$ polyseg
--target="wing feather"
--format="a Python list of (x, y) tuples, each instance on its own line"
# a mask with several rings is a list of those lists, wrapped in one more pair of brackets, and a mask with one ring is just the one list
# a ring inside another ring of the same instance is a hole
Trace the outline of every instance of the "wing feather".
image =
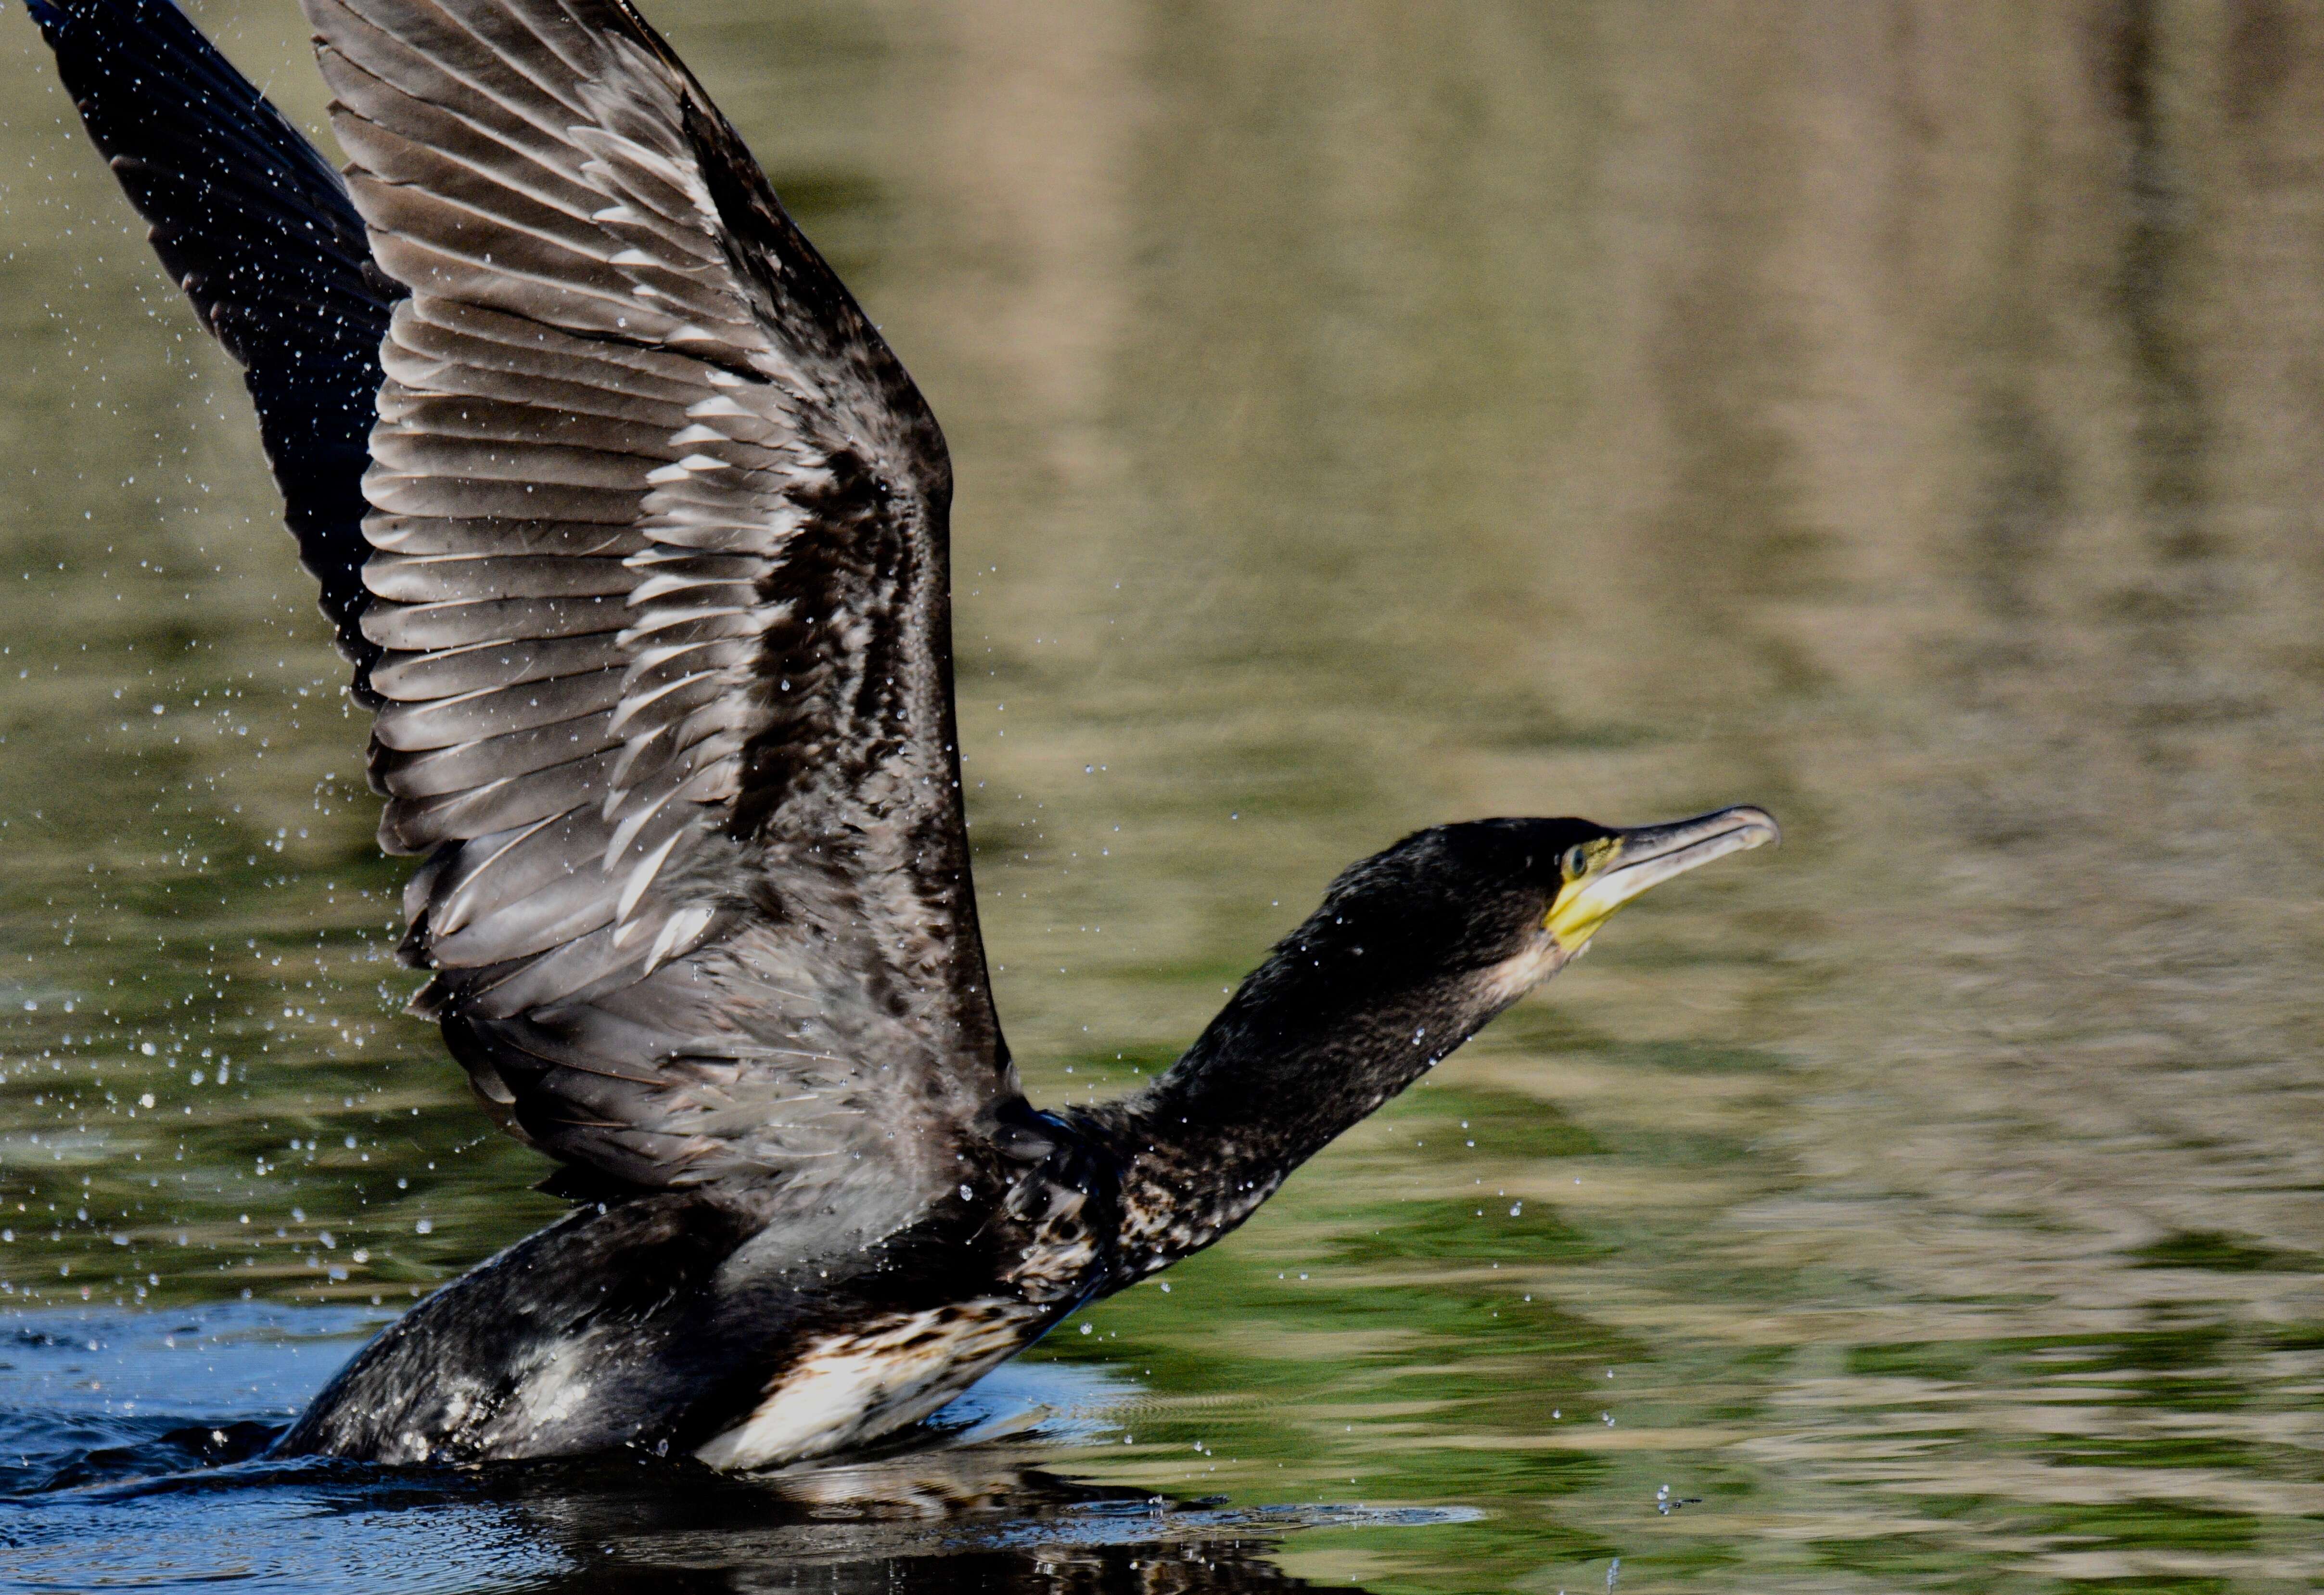
[[(420, 604), (375, 604), (363, 616), (363, 633), (384, 648), (409, 651), (462, 646), (481, 638), (571, 636), (614, 629), (623, 609), (614, 595), (591, 597), (476, 599)], [(369, 482), (376, 485), (381, 479), (375, 473)]]
[(602, 749), (520, 776), (503, 776), (489, 784), (456, 793), (415, 798), (390, 797), (380, 828), (383, 844), (391, 852), (421, 854), (447, 842), (459, 842), (540, 820), (566, 814), (590, 803), (602, 794), (616, 750)]
[(613, 709), (622, 702), (622, 672), (609, 668), (499, 686), (495, 685), (389, 706), (374, 725), (374, 750), (389, 758), (383, 768), (398, 767), (410, 761), (392, 757), (400, 754), (433, 755), (478, 746), (499, 736), (518, 734)]
[(950, 698), (945, 527), (951, 483), (941, 437), (908, 376), (786, 215), (701, 88), (622, 0), (305, 0), (351, 165), (346, 181), (382, 267), (413, 291), (388, 326), (369, 477), (366, 637), (383, 651), (373, 762), (390, 848), (434, 851), (410, 895), (407, 954), (436, 973), (420, 999), (511, 1128), (595, 1174), (631, 1184), (813, 1182), (881, 1169), (936, 1191), (967, 1127), (1016, 1089), (989, 1002), (968, 881)]
[(565, 522), (517, 518), (401, 517), (374, 515), (365, 524), (374, 552), (420, 554), (565, 552), (582, 557), (638, 554), (648, 547), (644, 535), (621, 524)]
[[(428, 797), (470, 790), (495, 778), (521, 777), (567, 761), (578, 752), (604, 746), (613, 710), (610, 706), (600, 713), (567, 718), (527, 729), (503, 733), (383, 762), (376, 772), (384, 793), (401, 798)], [(619, 693), (617, 678), (591, 696), (611, 698)]]
[(495, 552), (463, 552), (419, 555), (375, 552), (364, 567), (365, 586), (377, 598), (421, 602), (512, 598), (626, 597), (637, 585), (636, 572), (622, 559), (543, 555), (507, 555)]

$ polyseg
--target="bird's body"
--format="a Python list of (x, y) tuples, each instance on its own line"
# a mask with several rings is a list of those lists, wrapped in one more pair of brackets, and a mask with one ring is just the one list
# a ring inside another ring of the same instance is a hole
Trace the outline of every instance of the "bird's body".
[(206, 323), (244, 364), (290, 522), (369, 709), (383, 846), (424, 858), (406, 891), (405, 959), (431, 974), (417, 998), (503, 1126), (558, 1160), (574, 1213), (438, 1292), (361, 1352), (277, 1447), (402, 1463), (561, 1455), (629, 1444), (752, 1470), (849, 1450), (918, 1419), (1075, 1310), (1229, 1233), (1298, 1166), (1574, 956), (1613, 909), (1661, 878), (1775, 833), (1751, 808), (1628, 831), (1572, 820), (1494, 820), (1423, 831), (1346, 871), (1168, 1073), (1126, 1100), (1051, 1115), (1027, 1102), (1000, 1034), (977, 928), (952, 714), (945, 440), (903, 367), (790, 219), (702, 88), (625, 0), (304, 0), (351, 165), (345, 184), (166, 0), (29, 0), (87, 122)]
[(816, 1212), (745, 1216), (717, 1198), (681, 1191), (585, 1207), (438, 1293), (367, 1349), (285, 1438), (284, 1449), (359, 1455), (392, 1462), (584, 1451), (626, 1444), (690, 1452), (724, 1468), (753, 1468), (841, 1451), (926, 1415), (1042, 1333), (1103, 1284), (1116, 1219), (1114, 1171), (1051, 1123), (1027, 1128), (1025, 1153), (964, 1173), (964, 1192), (896, 1220), (872, 1200), (845, 1198)]

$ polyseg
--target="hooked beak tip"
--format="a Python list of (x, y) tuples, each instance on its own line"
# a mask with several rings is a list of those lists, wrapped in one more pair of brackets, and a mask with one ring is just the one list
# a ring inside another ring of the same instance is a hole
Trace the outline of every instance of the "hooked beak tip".
[(1743, 805), (1723, 811), (1739, 821), (1738, 828), (1744, 835), (1740, 846), (1746, 849), (1766, 845), (1781, 846), (1783, 839), (1781, 828), (1771, 813), (1755, 805)]
[(1567, 884), (1555, 899), (1544, 926), (1572, 951), (1577, 951), (1612, 913), (1654, 886), (1729, 853), (1781, 841), (1780, 829), (1769, 812), (1754, 805), (1739, 805), (1671, 823), (1616, 831), (1620, 843), (1601, 867)]

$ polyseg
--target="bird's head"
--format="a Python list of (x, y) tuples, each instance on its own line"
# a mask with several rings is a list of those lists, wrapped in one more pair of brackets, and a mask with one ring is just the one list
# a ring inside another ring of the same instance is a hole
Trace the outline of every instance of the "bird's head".
[(1779, 839), (1774, 819), (1757, 807), (1739, 806), (1667, 824), (1613, 828), (1578, 818), (1489, 820), (1424, 830), (1342, 872), (1314, 914), (1283, 945), (1314, 978), (1378, 994), (1426, 988), (1477, 1009), (1478, 1023), (1522, 996), (1580, 954), (1611, 914), (1654, 886), (1721, 856)]
[(1305, 1159), (1427, 1071), (1492, 1017), (1580, 954), (1611, 914), (1654, 886), (1717, 858), (1779, 839), (1773, 818), (1748, 805), (1661, 825), (1621, 829), (1577, 819), (1498, 819), (1424, 830), (1341, 873), (1319, 906), (1246, 980), (1186, 1055), (1124, 1111), (1142, 1156), (1159, 1157), (1170, 1181), (1209, 1179), (1214, 1208), (1191, 1248), (1231, 1228)]

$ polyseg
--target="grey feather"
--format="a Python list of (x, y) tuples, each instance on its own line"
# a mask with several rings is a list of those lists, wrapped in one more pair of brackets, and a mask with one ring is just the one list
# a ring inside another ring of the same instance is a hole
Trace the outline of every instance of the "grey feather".
[(557, 553), (582, 557), (630, 557), (652, 547), (643, 533), (625, 524), (493, 519), (456, 519), (374, 515), (366, 522), (366, 534), (374, 551), (421, 556), (435, 554), (507, 554)]
[(394, 704), (383, 710), (374, 726), (374, 740), (384, 748), (407, 752), (447, 748), (536, 727), (573, 720), (613, 708), (620, 702), (621, 675), (603, 670), (543, 680), (516, 682), (505, 687), (481, 688), (433, 700)]
[(446, 841), (463, 840), (573, 811), (602, 797), (615, 752), (607, 749), (516, 778), (503, 779), (463, 793), (418, 799), (392, 798), (386, 805), (381, 829), (382, 844), (391, 852), (420, 853)]
[(364, 635), (389, 650), (411, 651), (462, 646), (481, 637), (558, 637), (618, 629), (624, 613), (618, 595), (577, 598), (490, 599), (416, 605), (381, 603), (367, 610), (364, 617)]
[(601, 711), (415, 755), (383, 749), (384, 756), (374, 766), (379, 790), (384, 794), (410, 798), (426, 797), (472, 790), (489, 781), (529, 774), (604, 747), (612, 708)]
[(594, 872), (567, 874), (450, 934), (431, 934), (429, 944), (431, 958), (441, 968), (486, 965), (522, 959), (561, 946), (613, 922), (615, 907)]

